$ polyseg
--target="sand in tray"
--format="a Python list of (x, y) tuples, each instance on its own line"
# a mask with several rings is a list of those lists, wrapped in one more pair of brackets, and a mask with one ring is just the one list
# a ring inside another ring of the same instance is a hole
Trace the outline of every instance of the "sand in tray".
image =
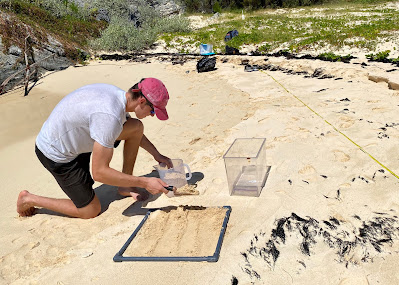
[(147, 220), (136, 236), (126, 250), (123, 256), (185, 256), (212, 256), (215, 252), (220, 233), (227, 210), (222, 207), (212, 207), (208, 208), (196, 206), (181, 206), (168, 209), (158, 210), (150, 214)]

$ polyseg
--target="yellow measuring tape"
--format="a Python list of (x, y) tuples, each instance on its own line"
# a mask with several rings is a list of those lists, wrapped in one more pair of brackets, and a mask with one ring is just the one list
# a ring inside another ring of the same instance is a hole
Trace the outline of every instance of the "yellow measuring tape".
[(373, 159), (376, 162), (381, 166), (388, 171), (394, 176), (399, 179), (399, 176), (397, 175), (387, 167), (380, 162), (369, 153), (360, 146), (346, 135), (339, 130), (333, 125), (325, 119), (319, 114), (310, 107), (294, 94), (292, 93), (288, 90), (278, 81), (272, 76), (266, 72), (262, 70), (261, 71), (266, 74), (270, 77), (278, 84), (288, 93), (290, 94), (299, 101), (311, 111), (323, 120), (329, 125), (337, 132), (343, 136), (356, 146), (363, 152)]

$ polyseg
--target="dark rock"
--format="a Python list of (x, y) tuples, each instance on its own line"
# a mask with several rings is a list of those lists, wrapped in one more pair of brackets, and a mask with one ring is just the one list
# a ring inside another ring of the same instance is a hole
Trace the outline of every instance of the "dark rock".
[(47, 37), (48, 41), (48, 44), (44, 44), (43, 48), (52, 53), (54, 53), (60, 56), (65, 56), (65, 52), (61, 43), (54, 38), (50, 36)]
[(165, 16), (169, 16), (174, 15), (181, 14), (183, 11), (182, 7), (175, 3), (175, 1), (171, 0), (151, 0), (149, 1), (148, 1), (150, 5), (162, 15)]
[[(36, 60), (36, 61), (40, 61), (40, 67), (46, 71), (63, 70), (67, 68), (72, 65), (72, 62), (65, 57), (61, 57), (56, 55), (57, 54), (52, 53), (47, 50), (39, 51), (35, 49), (34, 49)], [(55, 56), (44, 59), (52, 54)]]
[[(62, 44), (50, 37), (48, 37), (48, 43), (36, 46), (39, 48), (33, 48), (34, 61), (39, 63), (38, 72), (39, 76), (46, 71), (62, 70), (72, 65), (72, 61), (63, 56), (65, 53)], [(0, 51), (0, 63), (2, 67), (2, 71), (0, 74), (0, 84), (4, 82), (8, 78), (17, 72), (25, 69), (25, 60), (23, 56), (22, 48), (17, 46), (11, 46), (8, 51), (8, 54), (4, 54)], [(21, 81), (24, 77), (24, 72), (21, 72), (11, 79), (7, 84), (2, 91), (3, 92), (10, 90), (15, 87), (15, 84)], [(33, 64), (32, 58), (28, 54), (29, 63)], [(31, 40), (35, 43), (35, 38)], [(51, 55), (55, 55), (52, 58)]]
[(97, 21), (101, 21), (101, 20), (105, 21), (109, 23), (110, 22), (110, 18), (109, 13), (106, 9), (100, 8), (98, 11), (96, 18)]
[(312, 77), (318, 77), (322, 75), (323, 71), (323, 69), (321, 68), (316, 68), (313, 74), (312, 73)]
[(214, 14), (213, 15), (210, 19), (213, 20), (215, 20), (219, 18), (220, 16), (221, 15), (217, 12)]
[(135, 11), (129, 15), (129, 20), (133, 22), (136, 28), (139, 28), (141, 25), (140, 17), (140, 13), (137, 11)]
[[(18, 71), (23, 68), (21, 65), (16, 64), (17, 58), (19, 58), (13, 55), (5, 55), (0, 52), (0, 63), (1, 67), (0, 80), (0, 84), (4, 82), (7, 78)], [(10, 90), (12, 86), (11, 85), (12, 83), (20, 81), (23, 77), (23, 73), (21, 73), (12, 80), (10, 82), (4, 89), (3, 91)]]
[(226, 50), (226, 54), (229, 55), (233, 55), (238, 54), (236, 55), (240, 54), (239, 50), (233, 47), (227, 46), (227, 44), (225, 48)]

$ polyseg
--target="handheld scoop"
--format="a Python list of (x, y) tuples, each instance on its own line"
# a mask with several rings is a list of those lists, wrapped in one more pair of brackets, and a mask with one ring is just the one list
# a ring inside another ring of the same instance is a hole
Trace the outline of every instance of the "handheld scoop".
[(168, 186), (163, 188), (167, 189), (166, 190), (170, 191), (174, 191), (177, 189), (173, 186)]
[(168, 186), (163, 188), (165, 188), (165, 189), (169, 191), (166, 195), (166, 196), (170, 198), (176, 196), (174, 195), (177, 189), (176, 187), (172, 186)]
[(179, 196), (184, 195), (199, 195), (199, 191), (195, 189), (196, 187), (196, 185), (185, 185), (185, 186), (178, 188), (177, 188), (173, 186), (163, 187), (169, 191), (166, 195), (169, 197)]

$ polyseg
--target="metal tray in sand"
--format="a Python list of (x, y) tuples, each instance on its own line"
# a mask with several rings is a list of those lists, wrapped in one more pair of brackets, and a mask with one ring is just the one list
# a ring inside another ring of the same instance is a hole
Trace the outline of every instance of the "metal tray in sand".
[(211, 262), (216, 262), (218, 261), (223, 239), (231, 211), (231, 206), (222, 206), (227, 210), (220, 232), (217, 245), (214, 254), (211, 256), (198, 256), (194, 257), (184, 256), (158, 257), (150, 256), (152, 257), (144, 256), (122, 256), (140, 230), (148, 218), (151, 213), (155, 211), (161, 209), (152, 209), (147, 212), (145, 216), (141, 222), (132, 234), (113, 259), (115, 262), (130, 261), (195, 261), (200, 262), (204, 261)]

